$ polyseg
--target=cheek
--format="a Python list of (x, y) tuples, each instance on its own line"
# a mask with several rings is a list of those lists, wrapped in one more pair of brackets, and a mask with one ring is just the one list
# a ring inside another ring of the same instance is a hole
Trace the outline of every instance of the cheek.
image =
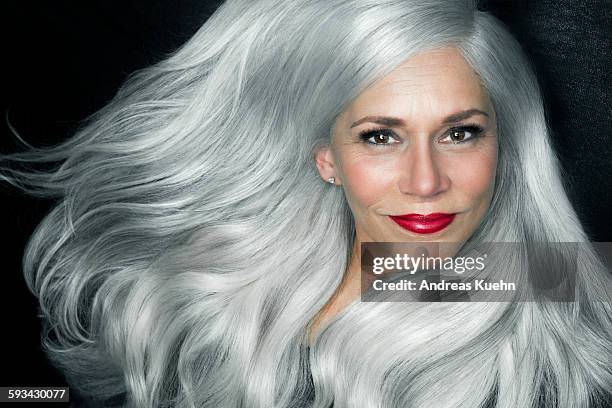
[(394, 177), (391, 161), (362, 154), (351, 154), (349, 153), (341, 156), (341, 165), (342, 179), (346, 196), (353, 210), (360, 208), (366, 208), (380, 201), (387, 192), (392, 188)]
[(453, 190), (465, 200), (477, 206), (479, 204), (488, 204), (491, 198), (494, 186), (497, 163), (497, 157), (495, 149), (491, 149), (451, 158), (446, 161), (445, 170), (451, 180)]

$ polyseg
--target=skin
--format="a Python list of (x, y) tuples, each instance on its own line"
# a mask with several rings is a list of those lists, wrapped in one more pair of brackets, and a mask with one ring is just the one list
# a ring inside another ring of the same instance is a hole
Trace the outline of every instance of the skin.
[[(311, 323), (311, 339), (319, 327), (360, 297), (360, 246), (362, 242), (464, 242), (473, 234), (490, 205), (494, 190), (497, 161), (497, 128), (494, 108), (478, 77), (457, 49), (443, 48), (417, 54), (360, 94), (335, 121), (331, 143), (316, 152), (314, 158), (321, 177), (324, 181), (334, 176), (336, 188), (342, 188), (355, 220), (356, 234), (353, 253), (342, 282), (334, 295)], [(401, 227), (388, 217), (412, 213), (427, 214), (436, 212), (457, 213), (453, 222), (443, 230), (428, 234), (417, 234)], [(394, 123), (381, 124), (375, 117), (390, 117), (398, 120)], [(465, 128), (476, 124), (483, 131), (475, 133)], [(368, 134), (367, 141), (360, 137), (362, 131), (376, 131)]]

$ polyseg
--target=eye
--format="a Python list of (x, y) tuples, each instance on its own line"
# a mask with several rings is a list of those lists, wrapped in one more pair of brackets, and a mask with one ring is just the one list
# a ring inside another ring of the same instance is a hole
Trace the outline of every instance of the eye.
[(474, 125), (467, 126), (459, 127), (449, 129), (445, 137), (440, 140), (441, 143), (454, 144), (459, 144), (464, 143), (477, 138), (482, 135), (483, 130), (480, 126)]
[(361, 132), (359, 136), (361, 140), (368, 144), (372, 144), (380, 146), (383, 145), (389, 145), (399, 143), (396, 136), (394, 132), (389, 129), (380, 129), (376, 130), (366, 131)]

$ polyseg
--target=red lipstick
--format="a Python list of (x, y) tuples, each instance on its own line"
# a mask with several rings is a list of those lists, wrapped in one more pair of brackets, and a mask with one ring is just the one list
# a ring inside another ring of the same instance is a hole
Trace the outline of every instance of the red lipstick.
[(438, 213), (432, 213), (427, 215), (419, 214), (410, 214), (395, 216), (389, 216), (392, 220), (402, 227), (412, 232), (420, 234), (428, 234), (437, 232), (445, 228), (453, 221), (456, 214)]

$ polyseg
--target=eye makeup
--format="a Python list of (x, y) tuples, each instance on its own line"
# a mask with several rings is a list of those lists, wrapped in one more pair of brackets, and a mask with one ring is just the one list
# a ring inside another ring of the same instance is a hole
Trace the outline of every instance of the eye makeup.
[[(439, 141), (440, 143), (458, 144), (467, 143), (476, 140), (484, 135), (484, 131), (483, 127), (479, 125), (474, 123), (475, 124), (466, 124), (459, 126), (450, 128)], [(453, 137), (457, 137), (461, 134), (467, 134), (468, 132), (471, 136), (466, 139), (458, 140), (453, 140)], [(442, 140), (448, 139), (446, 138), (450, 139), (449, 142), (442, 142)]]
[[(484, 129), (481, 125), (474, 123), (470, 123), (459, 126), (455, 126), (448, 129), (438, 140), (440, 143), (449, 144), (461, 144), (470, 142), (484, 136)], [(389, 146), (401, 143), (401, 137), (390, 128), (377, 128), (373, 129), (366, 129), (358, 133), (359, 140), (363, 143), (375, 146)], [(457, 137), (464, 137), (460, 140), (456, 140)], [(469, 134), (470, 136), (466, 138), (465, 134)], [(447, 141), (442, 141), (446, 139), (450, 139)]]
[[(359, 133), (359, 139), (364, 143), (372, 145), (381, 146), (386, 146), (394, 144), (400, 143), (400, 139), (395, 132), (388, 128), (380, 128), (378, 129), (364, 130)], [(387, 143), (385, 142), (391, 139), (397, 140), (395, 142)], [(371, 138), (375, 141), (370, 141)], [(384, 143), (377, 143), (382, 142)]]

